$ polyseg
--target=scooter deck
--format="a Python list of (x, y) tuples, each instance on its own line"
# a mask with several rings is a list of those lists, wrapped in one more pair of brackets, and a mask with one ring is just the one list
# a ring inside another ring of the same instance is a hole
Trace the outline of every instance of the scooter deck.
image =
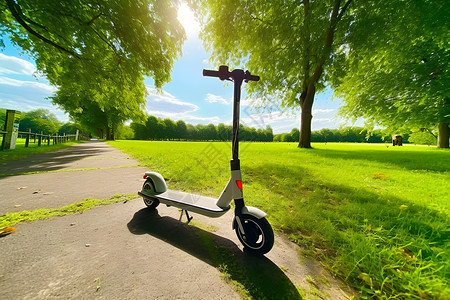
[(168, 190), (165, 192), (160, 194), (154, 195), (149, 195), (142, 192), (138, 192), (139, 195), (145, 198), (155, 199), (160, 201), (168, 206), (172, 206), (186, 210), (190, 212), (198, 213), (210, 217), (219, 217), (226, 213), (230, 209), (230, 205), (226, 208), (222, 208), (216, 205), (217, 199), (212, 198), (194, 194), (184, 192), (172, 190)]

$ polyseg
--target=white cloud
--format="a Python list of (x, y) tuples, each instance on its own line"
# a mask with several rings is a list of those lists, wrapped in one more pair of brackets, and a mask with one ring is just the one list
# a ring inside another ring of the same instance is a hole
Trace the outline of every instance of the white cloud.
[(266, 113), (261, 113), (249, 114), (248, 117), (241, 118), (241, 123), (246, 126), (258, 128), (265, 129), (267, 125), (274, 127), (279, 123), (283, 123), (287, 121), (291, 121), (294, 117), (288, 115), (279, 111), (274, 112)]
[(227, 105), (228, 104), (232, 102), (230, 101), (229, 101), (224, 98), (220, 96), (214, 95), (210, 93), (208, 93), (205, 99), (207, 101), (211, 103), (219, 103)]
[(314, 109), (312, 113), (314, 115), (325, 114), (332, 113), (336, 111), (336, 109)]
[(43, 97), (37, 97), (34, 95), (25, 94), (21, 95), (16, 93), (6, 93), (0, 90), (0, 108), (10, 109), (17, 110), (22, 112), (26, 112), (40, 108), (47, 109), (54, 113), (58, 119), (63, 122), (67, 122), (69, 119), (68, 115), (62, 110), (51, 104), (50, 100), (47, 100)]
[(197, 123), (203, 124), (207, 124), (212, 123), (216, 125), (220, 123), (222, 123), (221, 122), (220, 118), (216, 116), (210, 117), (206, 117), (188, 116), (182, 116), (184, 117), (180, 119), (182, 119), (188, 123), (195, 124), (199, 124)]
[(257, 99), (251, 98), (246, 98), (242, 100), (241, 101), (241, 106), (256, 107), (262, 107), (263, 105), (264, 104), (268, 104), (269, 106), (273, 106), (272, 103), (264, 103), (264, 101), (262, 98), (255, 98)]
[(42, 92), (51, 93), (55, 92), (57, 90), (55, 87), (42, 83), (34, 81), (23, 81), (10, 78), (6, 77), (0, 76), (0, 85), (4, 85), (12, 87), (29, 88), (36, 90), (41, 90)]
[(36, 72), (36, 67), (31, 63), (25, 60), (16, 57), (10, 56), (5, 55), (0, 53), (0, 74), (16, 74), (29, 75), (33, 75), (34, 72)]
[(165, 91), (159, 92), (154, 88), (148, 88), (149, 95), (147, 98), (147, 111), (149, 115), (151, 115), (162, 118), (169, 118), (175, 121), (179, 120), (183, 120), (188, 123), (195, 124), (207, 124), (212, 123), (216, 125), (221, 122), (220, 118), (216, 116), (209, 117), (203, 116), (194, 116), (193, 113), (199, 110), (198, 106), (192, 103), (181, 101), (171, 94)]
[(160, 118), (169, 118), (175, 121), (182, 120), (183, 120), (187, 123), (194, 124), (207, 124), (212, 123), (216, 125), (222, 122), (220, 118), (216, 116), (210, 117), (205, 117), (193, 116), (188, 113), (175, 113), (160, 111), (148, 111), (149, 114)]
[(156, 111), (157, 112), (169, 114), (173, 114), (188, 113), (197, 111), (200, 108), (196, 105), (188, 102), (184, 102), (178, 99), (174, 96), (167, 92), (158, 93), (156, 89), (152, 88), (147, 88), (149, 94), (147, 98), (147, 109), (149, 113), (153, 115)]
[[(66, 114), (55, 106), (50, 103), (52, 102), (46, 98), (50, 97), (58, 89), (42, 82), (34, 81), (19, 80), (3, 76), (0, 76), (0, 108), (12, 109), (24, 112), (26, 112), (40, 108), (48, 109), (56, 115), (58, 119), (64, 122), (68, 120), (68, 115)], [(26, 70), (21, 73), (27, 76), (31, 79), (31, 74), (26, 74)], [(18, 74), (20, 72), (14, 72)], [(18, 59), (20, 61), (24, 61), (19, 59)]]
[(286, 133), (290, 133), (293, 128), (299, 128), (300, 124), (300, 122), (299, 120), (295, 120), (295, 121), (287, 123), (288, 124), (282, 124), (280, 125), (274, 124), (274, 126), (272, 126), (273, 132), (275, 134)]

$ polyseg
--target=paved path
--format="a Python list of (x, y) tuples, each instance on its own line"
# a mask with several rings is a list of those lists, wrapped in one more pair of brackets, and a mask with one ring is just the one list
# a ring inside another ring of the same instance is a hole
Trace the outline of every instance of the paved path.
[(138, 167), (138, 162), (127, 155), (103, 142), (93, 142), (78, 144), (70, 148), (33, 156), (20, 160), (0, 165), (0, 174), (17, 174), (29, 172), (50, 172), (28, 175), (0, 176), (0, 215), (9, 212), (28, 210), (33, 210), (39, 208), (58, 208), (90, 197), (98, 199), (109, 198), (113, 195), (120, 193), (125, 194), (129, 193), (136, 194), (142, 184), (141, 180), (146, 168)]
[[(126, 202), (97, 207), (83, 213), (16, 225), (17, 231), (0, 239), (0, 299), (240, 299), (238, 295), (218, 271), (226, 266), (229, 274), (249, 290), (265, 290), (267, 281), (283, 287), (284, 291), (291, 293), (291, 299), (301, 299), (296, 287), (301, 287), (308, 292), (311, 284), (306, 281), (306, 275), (316, 278), (323, 277), (325, 273), (317, 262), (306, 259), (301, 264), (298, 258), (298, 249), (283, 236), (277, 235), (274, 249), (264, 257), (252, 257), (242, 252), (242, 248), (231, 228), (231, 213), (215, 220), (193, 214), (197, 226), (191, 226), (178, 221), (179, 210), (160, 205), (157, 211), (149, 212), (145, 207), (141, 198)], [(109, 198), (115, 194), (137, 193), (143, 182), (142, 175), (146, 169), (122, 152), (102, 142), (88, 142), (51, 153), (36, 155), (23, 160), (0, 165), (0, 174), (19, 174), (34, 171), (53, 171), (45, 173), (0, 177), (0, 215), (10, 212), (43, 208), (55, 208), (74, 203), (89, 197), (100, 199)], [(328, 276), (331, 285), (319, 284), (318, 288), (330, 299), (347, 299), (346, 295), (339, 282)], [(216, 226), (214, 232), (202, 229), (212, 225)], [(221, 255), (210, 251), (211, 247), (220, 250)]]

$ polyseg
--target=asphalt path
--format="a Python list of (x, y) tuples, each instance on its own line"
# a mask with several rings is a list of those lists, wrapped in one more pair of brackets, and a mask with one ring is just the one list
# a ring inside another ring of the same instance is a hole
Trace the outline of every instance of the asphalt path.
[[(274, 248), (266, 256), (256, 257), (246, 254), (231, 228), (232, 212), (214, 220), (194, 214), (194, 226), (179, 221), (179, 210), (161, 205), (153, 212), (146, 209), (141, 197), (127, 202), (96, 207), (83, 213), (37, 221), (17, 224), (17, 231), (0, 238), (0, 299), (240, 299), (239, 295), (224, 274), (228, 274), (246, 289), (264, 291), (264, 282), (274, 282), (288, 291), (292, 299), (301, 299), (298, 288), (313, 296), (315, 288), (320, 290), (322, 297), (330, 299), (346, 299), (354, 293), (322, 269), (319, 263), (307, 258), (299, 259), (299, 248), (290, 242), (284, 235), (276, 234)], [(53, 152), (38, 155), (0, 165), (0, 216), (6, 213), (43, 208), (57, 208), (89, 198), (105, 199), (117, 194), (137, 194), (143, 183), (142, 175), (148, 170), (127, 155), (103, 142), (91, 141)], [(328, 283), (317, 281), (312, 287), (311, 278), (327, 278)], [(220, 250), (210, 252), (211, 247)]]

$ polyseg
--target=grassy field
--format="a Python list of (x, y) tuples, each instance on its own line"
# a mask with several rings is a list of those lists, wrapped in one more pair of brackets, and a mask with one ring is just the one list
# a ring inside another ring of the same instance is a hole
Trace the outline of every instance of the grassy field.
[[(268, 219), (276, 230), (290, 235), (291, 240), (302, 246), (305, 254), (317, 257), (332, 272), (360, 290), (362, 298), (429, 299), (449, 299), (450, 291), (450, 151), (431, 147), (404, 146), (400, 147), (360, 144), (313, 144), (314, 149), (297, 149), (296, 144), (278, 143), (241, 143), (241, 163), (246, 203), (262, 209), (268, 213)], [(231, 151), (229, 143), (117, 141), (110, 144), (130, 154), (151, 170), (159, 172), (166, 178), (169, 188), (198, 193), (211, 196), (218, 196), (229, 178), (229, 161)]]

